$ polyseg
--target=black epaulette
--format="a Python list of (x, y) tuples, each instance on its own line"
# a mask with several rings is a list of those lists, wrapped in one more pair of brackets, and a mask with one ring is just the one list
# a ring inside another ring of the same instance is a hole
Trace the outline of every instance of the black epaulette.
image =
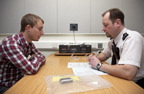
[(122, 39), (125, 40), (125, 39), (129, 34), (128, 33), (124, 33)]

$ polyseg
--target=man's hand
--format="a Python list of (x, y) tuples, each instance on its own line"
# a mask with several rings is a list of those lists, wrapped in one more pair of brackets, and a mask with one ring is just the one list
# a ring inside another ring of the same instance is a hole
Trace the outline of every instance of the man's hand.
[(88, 60), (90, 64), (92, 67), (93, 68), (95, 69), (97, 65), (100, 61), (96, 56), (97, 55), (91, 54), (88, 56)]

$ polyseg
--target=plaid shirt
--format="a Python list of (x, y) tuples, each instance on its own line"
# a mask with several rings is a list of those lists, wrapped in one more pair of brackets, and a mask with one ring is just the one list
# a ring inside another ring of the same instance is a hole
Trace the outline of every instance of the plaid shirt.
[(8, 37), (1, 42), (0, 45), (0, 86), (7, 86), (9, 87), (16, 83), (19, 80), (25, 75), (23, 74), (35, 74), (37, 72), (41, 65), (43, 65), (45, 63), (45, 59), (44, 55), (41, 54), (35, 47), (33, 43), (28, 43), (25, 39), (22, 33), (19, 33)]

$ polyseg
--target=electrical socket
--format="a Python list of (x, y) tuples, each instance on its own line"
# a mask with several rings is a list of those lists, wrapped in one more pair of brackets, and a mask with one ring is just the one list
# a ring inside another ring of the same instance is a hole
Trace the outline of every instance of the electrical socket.
[(57, 48), (57, 43), (52, 43), (52, 48)]
[(98, 43), (98, 48), (103, 48), (103, 43)]
[(74, 23), (71, 23), (70, 26), (70, 31), (78, 31), (78, 24)]

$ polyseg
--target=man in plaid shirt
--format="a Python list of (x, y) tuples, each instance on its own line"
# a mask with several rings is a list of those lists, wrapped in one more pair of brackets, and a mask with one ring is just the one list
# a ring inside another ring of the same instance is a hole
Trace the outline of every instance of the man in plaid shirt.
[(21, 23), (21, 29), (19, 33), (13, 35), (8, 37), (1, 42), (0, 45), (0, 94), (1, 94), (7, 90), (7, 89), (13, 85), (25, 75), (23, 74), (35, 74), (39, 69), (45, 62), (45, 58), (36, 48), (32, 42), (33, 41), (38, 41), (43, 34), (44, 34), (43, 30), (43, 26), (44, 22), (39, 16), (32, 14), (27, 14), (22, 18)]

